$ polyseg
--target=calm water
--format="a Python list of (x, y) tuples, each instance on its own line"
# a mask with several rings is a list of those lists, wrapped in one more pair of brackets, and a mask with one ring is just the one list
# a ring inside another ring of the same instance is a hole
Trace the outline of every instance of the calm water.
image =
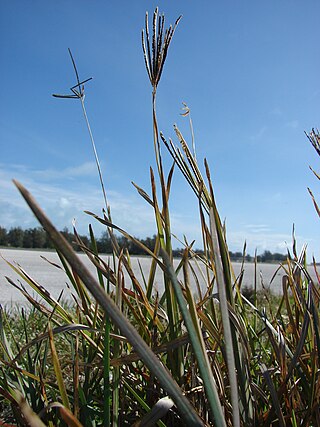
[[(20, 277), (7, 264), (4, 260), (11, 262), (15, 265), (19, 264), (30, 276), (49, 291), (54, 297), (58, 297), (61, 291), (64, 290), (64, 298), (69, 299), (71, 294), (67, 287), (68, 280), (64, 271), (49, 263), (41, 257), (45, 257), (48, 261), (61, 265), (58, 256), (53, 252), (7, 249), (1, 249), (0, 252), (3, 258), (0, 258), (0, 304), (7, 305), (24, 303), (25, 299), (20, 292), (7, 282), (5, 276), (9, 277), (18, 285)], [(281, 292), (281, 283), (283, 270), (278, 271), (274, 279), (270, 285), (270, 281), (277, 268), (277, 264), (258, 264), (258, 286), (261, 287), (261, 276), (265, 286), (272, 286), (271, 287), (274, 292)], [(135, 273), (141, 284), (143, 285), (142, 275), (140, 271), (139, 262), (143, 273), (147, 279), (150, 263), (150, 259), (145, 257), (132, 257), (132, 266)], [(245, 265), (245, 273), (242, 285), (253, 286), (254, 280), (254, 265), (249, 263)], [(163, 279), (161, 271), (158, 270), (156, 276), (156, 286), (160, 293), (163, 289)], [(94, 274), (95, 270), (85, 255), (81, 254), (79, 256)], [(240, 263), (233, 263), (235, 275), (238, 275), (240, 271)], [(126, 287), (130, 287), (130, 282), (126, 276)], [(30, 289), (28, 285), (21, 280), (28, 290)], [(310, 266), (310, 273), (314, 278), (314, 274)], [(103, 256), (104, 260), (108, 260), (108, 256)], [(199, 285), (204, 288), (204, 281)], [(175, 264), (179, 262), (176, 259)], [(194, 288), (196, 283), (193, 283)]]

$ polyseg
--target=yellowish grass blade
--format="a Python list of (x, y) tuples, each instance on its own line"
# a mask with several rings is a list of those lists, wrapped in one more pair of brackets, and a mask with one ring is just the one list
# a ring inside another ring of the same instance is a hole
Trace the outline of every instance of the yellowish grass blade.
[(62, 402), (65, 407), (70, 410), (70, 405), (65, 386), (63, 378), (63, 374), (61, 368), (59, 358), (55, 347), (53, 335), (50, 323), (48, 325), (49, 340), (51, 351), (54, 369), (61, 397)]

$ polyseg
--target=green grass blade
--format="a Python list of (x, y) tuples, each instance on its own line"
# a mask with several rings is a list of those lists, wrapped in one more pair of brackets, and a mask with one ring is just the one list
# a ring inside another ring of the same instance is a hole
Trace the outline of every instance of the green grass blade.
[[(104, 427), (110, 427), (111, 413), (110, 409), (111, 399), (111, 395), (110, 372), (110, 331), (111, 327), (109, 318), (106, 315), (105, 318), (104, 344), (103, 363), (103, 377), (104, 385), (103, 383), (104, 391), (103, 389), (104, 395)], [(109, 280), (107, 283), (107, 292), (109, 295)]]
[(240, 427), (240, 419), (239, 404), (238, 387), (234, 354), (233, 342), (229, 318), (227, 297), (225, 283), (218, 239), (217, 226), (214, 209), (210, 207), (210, 225), (212, 240), (213, 252), (215, 263), (216, 277), (219, 295), (223, 327), (224, 333), (224, 337), (228, 367), (229, 378), (231, 390), (231, 395), (233, 418), (234, 427)]
[(166, 272), (172, 283), (175, 292), (175, 296), (178, 302), (185, 324), (189, 334), (191, 343), (197, 360), (201, 376), (205, 386), (207, 397), (217, 425), (226, 427), (226, 424), (222, 409), (217, 390), (210, 367), (205, 350), (203, 352), (204, 346), (201, 342), (198, 332), (195, 327), (185, 299), (168, 255), (163, 251), (161, 251), (164, 263), (166, 267)]

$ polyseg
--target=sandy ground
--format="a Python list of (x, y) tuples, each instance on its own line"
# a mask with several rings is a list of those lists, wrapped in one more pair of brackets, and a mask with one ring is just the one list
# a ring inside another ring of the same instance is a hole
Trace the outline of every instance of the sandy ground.
[[(25, 299), (19, 291), (9, 284), (5, 277), (10, 277), (14, 282), (18, 284), (19, 280), (29, 289), (29, 287), (19, 276), (6, 262), (7, 261), (11, 263), (15, 266), (19, 265), (34, 279), (48, 290), (54, 297), (58, 297), (61, 291), (64, 291), (63, 299), (71, 299), (71, 293), (67, 286), (68, 278), (63, 270), (50, 264), (47, 260), (60, 265), (60, 260), (55, 252), (51, 252), (31, 250), (0, 249), (0, 304), (4, 305), (19, 304), (23, 304)], [(259, 264), (258, 269), (258, 287), (261, 287), (261, 276), (266, 287), (270, 286), (274, 292), (281, 293), (283, 270), (278, 271), (271, 284), (270, 281), (277, 269), (277, 264)], [(132, 257), (132, 266), (143, 287), (143, 281), (139, 266), (139, 263), (147, 281), (150, 263), (150, 259), (146, 257)], [(251, 287), (254, 283), (254, 264), (248, 263), (245, 267), (245, 273), (243, 281), (243, 285)], [(159, 292), (163, 291), (163, 277), (162, 272), (158, 269), (156, 276), (156, 285)], [(95, 273), (95, 269), (85, 255), (81, 254), (80, 257), (93, 273)], [(235, 275), (239, 275), (241, 265), (239, 263), (233, 263)], [(126, 286), (130, 288), (130, 283), (126, 276)], [(309, 271), (313, 277), (316, 277), (310, 266)], [(201, 281), (200, 286), (204, 289), (204, 281)], [(194, 279), (192, 285), (196, 289)], [(110, 257), (104, 256), (104, 261)], [(175, 264), (179, 263), (176, 259)]]

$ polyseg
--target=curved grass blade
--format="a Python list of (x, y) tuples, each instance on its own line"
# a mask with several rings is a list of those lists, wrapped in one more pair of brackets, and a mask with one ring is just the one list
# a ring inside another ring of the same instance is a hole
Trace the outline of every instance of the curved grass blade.
[(33, 411), (19, 391), (15, 390), (13, 392), (14, 398), (17, 403), (22, 414), (30, 427), (46, 427), (46, 426), (35, 412)]
[[(139, 427), (147, 427), (153, 425), (155, 425), (160, 419), (166, 415), (169, 410), (173, 407), (174, 403), (170, 398), (166, 397), (164, 397), (157, 401), (155, 405), (152, 408), (149, 413), (146, 414), (141, 421), (139, 425)], [(158, 424), (159, 426), (164, 426), (163, 422)]]
[[(68, 324), (70, 325), (65, 325), (57, 327), (52, 329), (52, 334), (53, 336), (59, 334), (68, 332), (79, 331), (94, 331), (96, 332), (97, 330), (89, 327), (89, 326), (78, 324)], [(42, 334), (37, 336), (37, 337), (30, 341), (23, 347), (21, 348), (19, 352), (12, 360), (12, 362), (19, 360), (24, 353), (33, 346), (48, 338), (49, 338), (49, 332), (47, 331)]]
[[(144, 410), (148, 412), (146, 416), (140, 421), (138, 421), (132, 426), (135, 427), (140, 427), (142, 426), (142, 422), (145, 422), (145, 418), (149, 415), (150, 411), (150, 407), (149, 406), (131, 386), (124, 380), (124, 384), (128, 391), (133, 395), (136, 400)], [(160, 427), (166, 427), (166, 426), (162, 421), (158, 419), (156, 424)], [(155, 424), (155, 420), (151, 420), (153, 421), (149, 424), (147, 424), (147, 425), (154, 426)], [(164, 417), (165, 414), (160, 415)], [(147, 421), (149, 422), (149, 418)], [(145, 427), (146, 427), (146, 423), (145, 425), (144, 423)]]

